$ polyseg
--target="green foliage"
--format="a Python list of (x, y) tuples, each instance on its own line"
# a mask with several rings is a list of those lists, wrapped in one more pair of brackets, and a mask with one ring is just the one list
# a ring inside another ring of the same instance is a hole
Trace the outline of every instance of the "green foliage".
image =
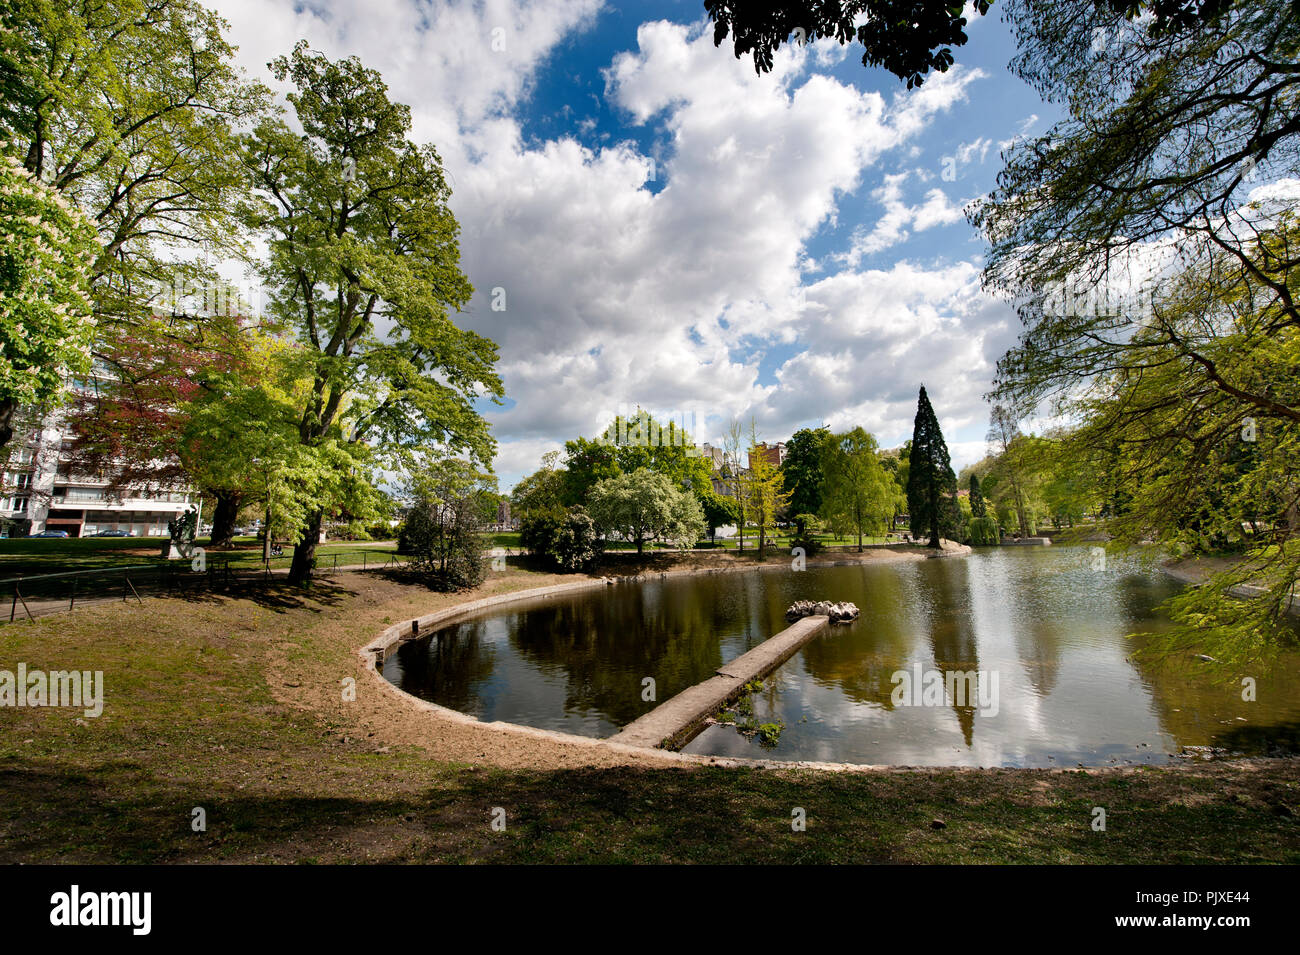
[(827, 446), (833, 438), (827, 428), (797, 430), (786, 444), (786, 456), (780, 467), (784, 480), (784, 486), (790, 495), (787, 509), (793, 514), (798, 536), (803, 536), (806, 529), (800, 517), (820, 512), (823, 501), (824, 463)]
[(972, 472), (969, 478), (969, 500), (972, 516), (976, 518), (982, 518), (986, 516), (986, 506), (978, 475)]
[(61, 396), (66, 377), (88, 371), (94, 323), (87, 272), (98, 251), (92, 226), (55, 192), (30, 176), (22, 167), (0, 152), (0, 449), (10, 439), (12, 414), (19, 405), (44, 404)]
[(546, 456), (541, 468), (520, 480), (513, 489), (510, 496), (513, 512), (522, 517), (532, 513), (558, 510), (563, 507), (564, 487), (565, 474), (555, 468), (554, 463), (556, 455), (552, 452)]
[(444, 459), (431, 464), (417, 472), (412, 482), (415, 501), (399, 535), (399, 552), (410, 555), (409, 565), (434, 589), (445, 591), (473, 588), (485, 579), (487, 567), (481, 540), (481, 498), (495, 490), (495, 478), (476, 469), (472, 463), (458, 459)]
[(568, 571), (586, 571), (592, 569), (598, 561), (603, 550), (603, 544), (598, 527), (590, 515), (581, 506), (565, 510), (531, 511), (521, 524), (520, 544), (531, 553), (542, 558), (556, 569)]
[[(800, 30), (803, 42), (832, 37), (843, 46), (856, 40), (863, 46), (862, 64), (883, 67), (905, 81), (908, 89), (921, 86), (929, 71), (944, 72), (955, 62), (950, 47), (966, 44), (965, 6), (942, 0), (850, 0), (759, 3), (736, 0), (705, 0), (705, 8), (714, 23), (714, 45), (719, 45), (732, 33), (736, 58), (751, 53), (757, 73), (772, 70), (774, 52)], [(988, 11), (993, 0), (974, 0), (972, 9), (981, 16)]]
[(948, 452), (939, 424), (924, 387), (919, 392), (918, 405), (909, 457), (909, 474), (907, 488), (908, 507), (912, 530), (915, 536), (929, 535), (929, 546), (938, 547), (942, 537), (954, 538), (961, 527), (960, 514), (956, 501), (956, 477), (952, 469)]
[(863, 536), (878, 536), (888, 527), (895, 510), (896, 485), (891, 474), (880, 464), (876, 439), (859, 426), (847, 432), (831, 437), (823, 446), (822, 466), (824, 475), (822, 514), (837, 535), (855, 534), (861, 551)]
[(743, 511), (746, 523), (758, 529), (758, 556), (760, 560), (764, 557), (765, 547), (770, 535), (774, 536), (778, 517), (787, 507), (790, 495), (784, 486), (784, 476), (781, 470), (771, 464), (759, 450), (759, 443), (755, 424), (751, 418), (751, 429), (749, 452), (749, 473), (742, 483), (744, 506)]
[[(301, 350), (308, 387), (295, 397), (301, 443), (316, 447), (337, 430), (351, 443), (369, 442), (384, 467), (415, 467), (422, 449), (436, 447), (453, 454), (466, 452), (486, 465), (496, 446), (475, 404), (482, 395), (502, 396), (494, 343), (454, 324), (450, 315), (468, 302), (472, 289), (459, 269), (458, 226), (447, 204), (450, 194), (436, 150), (410, 142), (410, 109), (390, 100), (380, 75), (353, 58), (332, 61), (299, 42), (291, 55), (272, 62), (274, 76), (287, 83), (302, 135), (278, 119), (260, 123), (242, 153), (257, 192), (243, 210), (245, 224), (266, 235), (269, 249), (263, 273), (274, 293), (268, 311), (292, 333)], [(311, 545), (295, 553), (292, 578), (300, 582), (309, 576)], [(307, 541), (320, 516), (308, 518)]]
[(781, 721), (758, 724), (755, 731), (759, 744), (765, 748), (775, 748), (778, 744), (785, 724)]
[(706, 526), (711, 537), (715, 536), (718, 527), (733, 525), (739, 526), (740, 518), (740, 506), (734, 498), (715, 493), (711, 487), (695, 493), (701, 504)]
[(247, 81), (234, 62), (234, 50), (222, 35), (226, 23), (195, 0), (116, 0), (72, 4), (50, 0), (8, 0), (0, 16), (0, 137), (10, 140), (28, 170), (63, 194), (96, 225), (101, 251), (90, 274), (102, 323), (137, 322), (146, 285), (169, 285), (176, 275), (196, 275), (194, 268), (169, 255), (178, 245), (239, 252), (235, 210), (246, 185), (232, 131), (261, 114), (270, 102), (266, 87)]
[(681, 490), (665, 475), (646, 468), (640, 468), (633, 472), (606, 479), (596, 484), (589, 493), (589, 512), (604, 533), (617, 532), (626, 540), (636, 543), (638, 554), (643, 553), (645, 540), (665, 539), (683, 547), (691, 546), (704, 534), (705, 520), (698, 500), (694, 494)]
[(372, 460), (368, 445), (345, 440), (337, 424), (309, 445), (300, 441), (298, 396), (308, 387), (298, 351), (262, 337), (231, 371), (207, 374), (204, 388), (185, 408), (177, 452), (196, 485), (211, 488), (237, 488), (245, 504), (255, 504), (259, 516), (269, 515), (272, 537), (302, 543), (311, 516), (345, 514), (350, 521), (367, 521), (379, 515), (383, 500), (370, 479)]
[(1000, 543), (1001, 537), (999, 525), (993, 517), (986, 514), (979, 517), (972, 517), (968, 525), (967, 535), (970, 543), (976, 545), (992, 545)]
[(569, 506), (586, 503), (591, 489), (598, 482), (643, 468), (666, 475), (677, 487), (701, 495), (712, 488), (710, 463), (701, 456), (690, 435), (671, 421), (665, 426), (647, 412), (642, 411), (629, 418), (618, 415), (596, 439), (580, 437), (566, 442), (566, 456), (563, 474), (563, 503)]

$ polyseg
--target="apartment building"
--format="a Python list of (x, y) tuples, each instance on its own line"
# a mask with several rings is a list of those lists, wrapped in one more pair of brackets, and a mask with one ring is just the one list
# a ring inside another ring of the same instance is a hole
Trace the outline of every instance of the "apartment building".
[(770, 445), (766, 442), (760, 442), (749, 455), (749, 465), (752, 470), (757, 461), (762, 461), (774, 467), (779, 467), (786, 458), (786, 446), (784, 442), (779, 442), (774, 445)]
[[(3, 482), (0, 486), (0, 531), (16, 537), (48, 531), (64, 530), (71, 537), (92, 536), (105, 531), (120, 531), (135, 537), (167, 537), (167, 523), (199, 500), (193, 490), (183, 487), (163, 490), (112, 486), (111, 475), (80, 473), (73, 465), (71, 453), (75, 435), (67, 423), (65, 408), (44, 415), (28, 414), (26, 427), (16, 427), (13, 438), (0, 454), (4, 461)], [(85, 386), (73, 385), (73, 390), (85, 394)]]

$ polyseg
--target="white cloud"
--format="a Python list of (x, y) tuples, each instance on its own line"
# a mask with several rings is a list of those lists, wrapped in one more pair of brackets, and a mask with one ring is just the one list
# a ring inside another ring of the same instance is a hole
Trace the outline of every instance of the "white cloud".
[(911, 206), (903, 199), (903, 185), (911, 173), (904, 172), (885, 176), (884, 184), (872, 192), (874, 199), (882, 205), (885, 211), (870, 231), (862, 230), (855, 232), (850, 250), (839, 258), (853, 268), (865, 257), (887, 249), (904, 241), (916, 232), (920, 232), (939, 226), (964, 221), (964, 203), (953, 203), (942, 189), (934, 188), (927, 191), (922, 202)]
[[(216, 0), (250, 69), (290, 49), (299, 35), (331, 55), (354, 54), (383, 74), (393, 97), (412, 106), (416, 138), (437, 145), (454, 185), (453, 208), (462, 226), (462, 265), (477, 291), (463, 322), (498, 342), (510, 408), (488, 413), (502, 447), (496, 463), (506, 487), (569, 436), (595, 433), (618, 406), (700, 410), (709, 417), (704, 439), (717, 439), (729, 417), (755, 414), (769, 435), (783, 437), (801, 423), (823, 417), (893, 434), (910, 431), (917, 382), (925, 381), (945, 407), (965, 406), (988, 378), (993, 338), (1005, 319), (979, 292), (975, 265), (899, 265), (887, 271), (842, 272), (802, 286), (819, 268), (807, 248), (888, 151), (905, 146), (966, 97), (967, 87), (984, 74), (959, 67), (932, 78), (918, 91), (884, 97), (811, 70), (828, 55), (819, 48), (781, 50), (769, 75), (713, 45), (711, 30), (659, 21), (640, 25), (635, 48), (612, 56), (605, 71), (605, 98), (634, 130), (647, 130), (662, 147), (654, 164), (629, 141), (590, 148), (573, 138), (525, 139), (519, 119), (537, 72), (565, 38), (590, 26), (601, 10), (600, 0), (418, 4), (403, 0), (338, 0), (313, 8), (282, 0)], [(957, 221), (961, 210), (935, 189), (911, 206), (885, 181), (885, 215), (865, 244)], [(491, 310), (495, 288), (505, 290), (506, 311)], [(490, 49), (497, 28), (505, 49)], [(659, 190), (646, 188), (651, 167)], [(759, 381), (775, 362), (775, 379)]]

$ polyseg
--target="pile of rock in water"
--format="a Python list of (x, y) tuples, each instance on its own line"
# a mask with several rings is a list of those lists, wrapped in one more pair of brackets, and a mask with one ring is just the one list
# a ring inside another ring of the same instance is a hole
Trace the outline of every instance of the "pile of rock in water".
[(787, 621), (792, 622), (809, 615), (822, 615), (829, 616), (831, 623), (846, 623), (857, 619), (860, 612), (856, 605), (850, 602), (811, 601), (801, 600), (791, 605), (786, 612)]

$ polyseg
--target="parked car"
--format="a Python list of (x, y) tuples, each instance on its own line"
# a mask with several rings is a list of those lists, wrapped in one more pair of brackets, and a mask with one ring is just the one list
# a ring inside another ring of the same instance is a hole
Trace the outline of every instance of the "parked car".
[(128, 531), (117, 529), (106, 529), (98, 532), (93, 536), (100, 537), (129, 537), (132, 535)]
[(69, 533), (64, 530), (46, 530), (32, 535), (30, 536), (34, 538), (69, 538)]

